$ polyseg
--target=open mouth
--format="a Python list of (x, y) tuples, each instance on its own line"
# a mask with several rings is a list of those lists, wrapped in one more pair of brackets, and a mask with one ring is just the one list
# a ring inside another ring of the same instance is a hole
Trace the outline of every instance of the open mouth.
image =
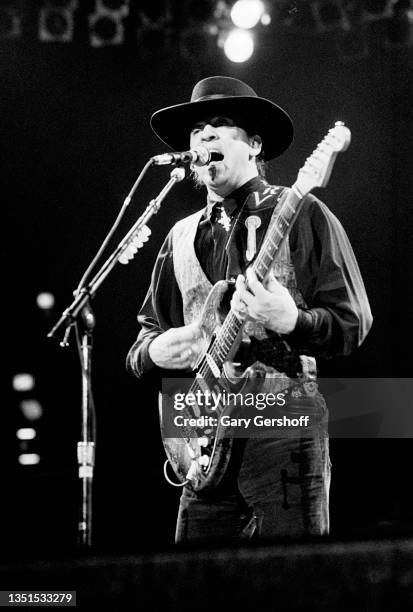
[(223, 153), (217, 149), (215, 149), (211, 148), (210, 150), (209, 148), (210, 157), (211, 157), (210, 161), (208, 165), (211, 165), (212, 163), (222, 161), (224, 157)]

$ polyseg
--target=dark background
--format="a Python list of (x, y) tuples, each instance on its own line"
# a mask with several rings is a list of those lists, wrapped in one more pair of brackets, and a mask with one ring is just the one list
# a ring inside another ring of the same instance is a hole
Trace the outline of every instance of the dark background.
[[(374, 326), (364, 345), (353, 356), (324, 365), (324, 373), (336, 376), (400, 377), (410, 375), (411, 283), (411, 181), (410, 148), (412, 117), (411, 77), (412, 47), (381, 45), (380, 32), (371, 31), (367, 57), (345, 58), (337, 49), (337, 35), (312, 36), (274, 24), (260, 34), (254, 57), (244, 65), (231, 64), (215, 46), (193, 56), (173, 39), (168, 48), (151, 53), (139, 48), (129, 29), (124, 46), (92, 49), (85, 38), (86, 13), (78, 12), (73, 43), (39, 43), (30, 21), (21, 39), (0, 41), (1, 96), (0, 110), (4, 264), (2, 340), (4, 371), (1, 437), (3, 484), (1, 534), (3, 549), (35, 556), (50, 548), (62, 551), (75, 547), (78, 498), (76, 452), (80, 423), (80, 374), (74, 339), (66, 351), (45, 335), (71, 300), (72, 292), (110, 227), (124, 199), (147, 158), (164, 150), (149, 129), (150, 114), (158, 108), (188, 100), (195, 81), (208, 75), (225, 74), (246, 80), (262, 97), (270, 98), (288, 110), (295, 122), (295, 140), (288, 152), (269, 166), (269, 181), (290, 185), (308, 155), (336, 120), (343, 120), (353, 133), (350, 149), (337, 160), (329, 185), (317, 194), (343, 222), (358, 259), (374, 315)], [(125, 356), (137, 333), (136, 314), (145, 294), (156, 253), (172, 223), (200, 207), (200, 197), (187, 183), (177, 186), (151, 224), (152, 238), (127, 267), (117, 266), (92, 302), (97, 317), (93, 366), (93, 384), (97, 415), (97, 446), (94, 506), (94, 543), (100, 549), (108, 551), (158, 549), (172, 544), (178, 494), (162, 477), (164, 454), (158, 429), (157, 406), (152, 389), (125, 372)], [(410, 503), (412, 440), (331, 440), (333, 479), (331, 497), (332, 535), (382, 534), (390, 529), (412, 529), (412, 516)], [(35, 425), (39, 436), (29, 447), (42, 455), (39, 466), (20, 467), (17, 462), (19, 448), (14, 431), (25, 423), (19, 408), (20, 395), (11, 389), (11, 378), (17, 372), (33, 372), (37, 382), (33, 394), (43, 405), (44, 415)], [(134, 199), (113, 244), (117, 242), (168, 178), (167, 168), (151, 169)], [(39, 291), (51, 291), (57, 300), (53, 312), (40, 312), (35, 303)]]

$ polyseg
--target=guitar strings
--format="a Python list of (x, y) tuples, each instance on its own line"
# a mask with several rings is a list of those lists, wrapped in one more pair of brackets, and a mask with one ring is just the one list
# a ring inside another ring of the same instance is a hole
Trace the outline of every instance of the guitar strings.
[[(297, 210), (289, 206), (287, 198), (283, 203), (273, 222), (270, 227), (260, 252), (252, 265), (254, 271), (262, 282), (279, 247), (291, 222), (287, 220), (284, 215), (288, 208), (292, 211), (291, 220)], [(243, 324), (232, 311), (230, 311), (208, 352), (215, 361), (221, 362), (219, 366), (221, 368), (231, 348), (232, 344), (239, 332)], [(216, 381), (216, 378), (204, 356), (198, 371), (201, 377), (205, 379), (208, 384), (208, 377)], [(233, 327), (237, 328), (234, 336), (231, 340), (229, 348), (225, 343), (225, 337), (232, 336), (231, 331)], [(190, 392), (198, 389), (202, 391), (201, 387), (195, 378), (190, 388)], [(187, 442), (190, 443), (191, 438), (189, 434), (189, 430), (185, 427), (184, 431)], [(183, 413), (190, 418), (194, 416), (189, 410), (186, 405)], [(264, 261), (267, 256), (270, 260), (268, 264)], [(223, 357), (219, 352), (222, 348)], [(263, 270), (259, 270), (262, 266)]]

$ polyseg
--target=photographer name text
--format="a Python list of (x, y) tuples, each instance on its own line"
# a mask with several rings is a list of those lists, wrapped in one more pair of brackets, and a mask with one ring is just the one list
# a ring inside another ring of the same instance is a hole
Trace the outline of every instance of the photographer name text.
[(252, 418), (240, 417), (232, 417), (228, 415), (222, 415), (218, 418), (213, 416), (202, 416), (195, 418), (185, 417), (182, 415), (176, 415), (174, 418), (174, 423), (176, 427), (192, 427), (197, 428), (216, 427), (220, 426), (225, 428), (232, 427), (230, 428), (248, 429), (250, 426), (255, 427), (269, 427), (273, 428), (298, 427), (309, 427), (310, 416), (306, 415), (302, 415), (297, 418), (286, 417), (285, 415), (281, 418), (271, 418), (258, 415)]

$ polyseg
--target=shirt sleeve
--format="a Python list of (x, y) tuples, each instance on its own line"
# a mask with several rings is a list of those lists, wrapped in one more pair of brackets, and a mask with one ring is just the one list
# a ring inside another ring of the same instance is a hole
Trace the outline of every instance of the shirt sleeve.
[(156, 337), (172, 327), (179, 327), (184, 325), (181, 293), (175, 278), (174, 271), (172, 249), (172, 230), (165, 240), (158, 254), (152, 274), (150, 286), (138, 315), (138, 319), (141, 329), (136, 340), (128, 352), (126, 361), (127, 369), (133, 372), (139, 378), (145, 373), (150, 371), (154, 374), (168, 375), (165, 371), (155, 365), (149, 355), (149, 345)]
[(319, 355), (326, 358), (349, 354), (362, 343), (372, 324), (372, 316), (364, 285), (356, 259), (348, 238), (341, 224), (332, 212), (320, 201), (310, 194), (307, 198), (291, 230), (290, 237), (291, 256), (295, 268), (298, 286), (302, 293), (308, 308), (300, 308), (296, 328), (286, 338), (291, 345), (299, 346), (309, 354)]

